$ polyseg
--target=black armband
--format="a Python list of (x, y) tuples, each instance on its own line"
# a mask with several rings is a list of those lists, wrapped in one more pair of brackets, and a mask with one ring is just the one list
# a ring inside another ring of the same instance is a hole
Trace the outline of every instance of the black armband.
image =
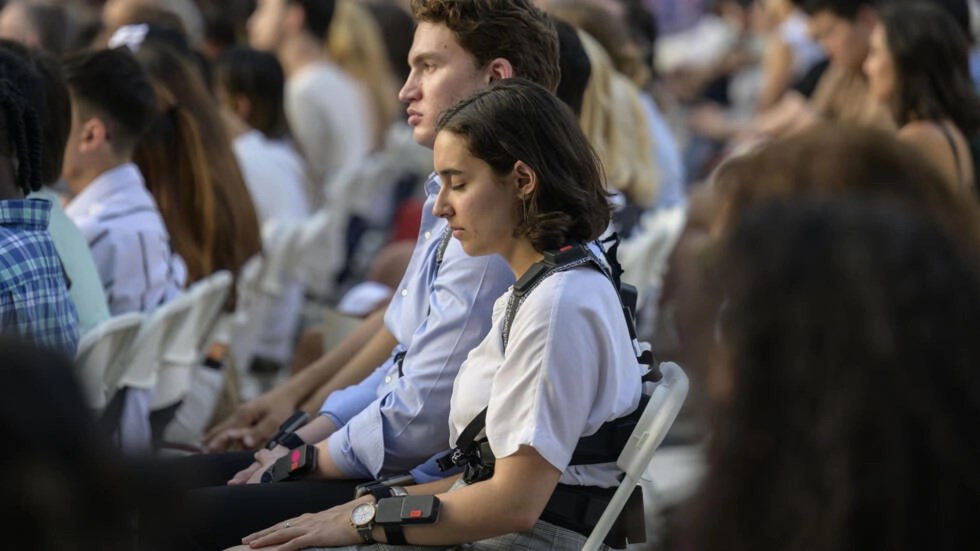
[(317, 448), (312, 445), (305, 445), (291, 451), (286, 455), (280, 458), (268, 469), (263, 474), (261, 478), (261, 483), (269, 483), (295, 479), (313, 470), (317, 467)]
[(389, 525), (432, 524), (438, 521), (440, 503), (438, 498), (432, 495), (412, 496), (407, 496), (384, 498), (377, 502), (376, 524), (384, 526)]

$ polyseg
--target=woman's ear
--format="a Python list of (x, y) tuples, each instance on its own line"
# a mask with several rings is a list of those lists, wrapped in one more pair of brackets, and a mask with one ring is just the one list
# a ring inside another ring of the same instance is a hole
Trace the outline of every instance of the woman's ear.
[(488, 84), (504, 79), (513, 77), (515, 75), (513, 67), (509, 60), (502, 58), (495, 58), (489, 62), (487, 66)]
[(524, 200), (530, 197), (536, 189), (537, 181), (537, 175), (533, 168), (520, 160), (515, 163), (513, 170), (514, 180), (518, 198)]

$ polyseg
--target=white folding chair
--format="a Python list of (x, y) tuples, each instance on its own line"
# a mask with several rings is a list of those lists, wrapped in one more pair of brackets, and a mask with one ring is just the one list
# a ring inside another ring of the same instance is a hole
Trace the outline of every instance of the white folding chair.
[(335, 309), (330, 307), (323, 308), (323, 349), (325, 353), (336, 346), (364, 321), (361, 318), (344, 314)]
[(201, 312), (201, 320), (202, 326), (199, 335), (198, 347), (201, 361), (203, 360), (213, 339), (230, 293), (233, 292), (234, 278), (228, 270), (221, 270), (199, 282), (200, 290), (200, 299), (207, 304)]
[(107, 390), (105, 376), (108, 370), (119, 362), (136, 337), (144, 317), (142, 313), (134, 312), (112, 317), (98, 324), (83, 335), (79, 343), (75, 359), (76, 373), (89, 407), (97, 411), (105, 407)]
[(200, 439), (217, 403), (223, 381), (223, 375), (220, 371), (208, 369), (202, 367), (233, 282), (231, 272), (219, 271), (197, 282), (187, 291), (195, 298), (195, 305), (190, 313), (180, 336), (167, 346), (151, 409), (153, 413), (151, 418), (164, 446), (181, 445), (193, 446), (199, 443)]
[(617, 254), (624, 271), (623, 280), (637, 287), (641, 295), (652, 287), (659, 287), (661, 278), (666, 270), (669, 256), (682, 232), (686, 219), (686, 207), (675, 207), (667, 209), (663, 209), (649, 213), (641, 219), (641, 224), (635, 234), (623, 240)]
[(595, 551), (599, 549), (650, 462), (657, 448), (661, 444), (679, 412), (688, 392), (688, 378), (676, 363), (666, 362), (660, 366), (663, 377), (656, 385), (648, 403), (641, 417), (623, 450), (618, 457), (617, 464), (626, 474), (583, 547), (583, 551)]
[(165, 345), (173, 339), (183, 325), (196, 298), (188, 293), (184, 293), (156, 309), (146, 316), (132, 345), (117, 364), (110, 366), (106, 373), (107, 405), (120, 390), (127, 389), (119, 418), (110, 420), (109, 424), (118, 427), (119, 441), (124, 451), (131, 453), (142, 453), (150, 450), (151, 438), (149, 415), (152, 395), (163, 361)]
[(232, 277), (228, 271), (219, 271), (197, 282), (185, 292), (185, 299), (190, 305), (179, 326), (175, 328), (171, 337), (163, 342), (160, 365), (150, 410), (157, 411), (179, 403), (188, 390), (193, 371), (203, 360), (207, 338), (213, 328), (231, 285)]

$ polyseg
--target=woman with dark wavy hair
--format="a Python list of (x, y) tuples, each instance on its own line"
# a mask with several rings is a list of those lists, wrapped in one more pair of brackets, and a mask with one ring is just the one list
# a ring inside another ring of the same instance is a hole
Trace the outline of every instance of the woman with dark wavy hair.
[(898, 136), (919, 148), (943, 173), (947, 181), (956, 189), (975, 190), (976, 169), (974, 165), (973, 150), (980, 126), (980, 102), (970, 77), (968, 54), (971, 40), (947, 11), (925, 2), (904, 2), (894, 6), (883, 6), (878, 13), (879, 21), (871, 35), (869, 55), (864, 65), (872, 95), (880, 102), (888, 106), (899, 129)]

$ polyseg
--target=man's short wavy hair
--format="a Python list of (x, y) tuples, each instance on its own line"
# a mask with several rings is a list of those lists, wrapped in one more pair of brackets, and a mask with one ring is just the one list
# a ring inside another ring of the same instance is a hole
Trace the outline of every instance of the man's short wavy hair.
[(533, 81), (554, 92), (560, 79), (558, 39), (554, 24), (545, 14), (528, 0), (411, 0), (412, 13), (417, 22), (444, 24), (452, 31), (461, 47), (474, 56), (478, 67), (483, 67), (496, 58), (506, 58), (512, 65), (517, 76)]

